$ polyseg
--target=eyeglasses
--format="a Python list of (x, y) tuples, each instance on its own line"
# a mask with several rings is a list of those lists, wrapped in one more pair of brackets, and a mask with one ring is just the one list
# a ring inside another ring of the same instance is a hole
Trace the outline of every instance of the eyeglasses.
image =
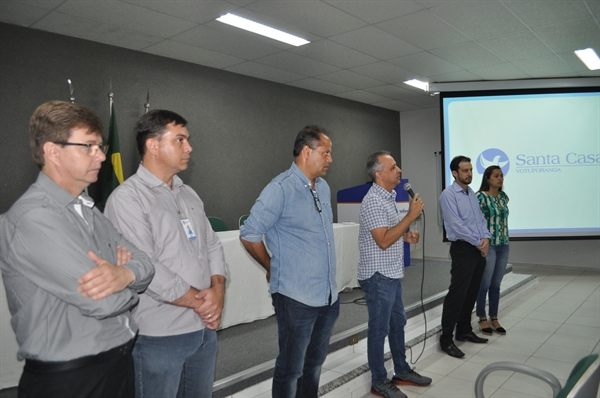
[(315, 208), (320, 214), (322, 211), (322, 209), (320, 201), (317, 194), (316, 190), (310, 189), (310, 191), (313, 197)]
[(98, 150), (101, 150), (104, 155), (108, 152), (109, 146), (105, 144), (89, 144), (83, 143), (61, 142), (53, 142), (56, 144), (66, 146), (77, 146), (86, 147), (87, 155), (91, 156), (95, 156), (97, 154)]

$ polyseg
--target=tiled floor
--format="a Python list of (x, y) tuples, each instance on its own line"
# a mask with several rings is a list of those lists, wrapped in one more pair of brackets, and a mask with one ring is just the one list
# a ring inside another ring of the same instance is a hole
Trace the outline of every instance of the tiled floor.
[[(437, 349), (437, 336), (428, 343), (433, 352), (426, 356), (415, 365), (418, 372), (434, 379), (429, 387), (402, 387), (402, 391), (410, 398), (474, 397), (474, 381), (481, 370), (490, 363), (504, 361), (523, 363), (548, 371), (559, 379), (563, 385), (575, 363), (582, 357), (593, 352), (600, 354), (600, 272), (578, 269), (517, 266), (513, 269), (515, 273), (539, 275), (536, 287), (521, 295), (504, 309), (501, 302), (500, 319), (507, 332), (506, 336), (493, 335), (487, 344), (456, 343), (467, 355), (462, 359), (452, 358)], [(484, 392), (487, 398), (511, 397), (551, 397), (551, 388), (540, 380), (507, 371), (499, 371), (491, 374), (486, 380)], [(366, 363), (366, 347), (342, 358), (328, 358), (322, 373), (321, 384), (326, 383)], [(359, 376), (360, 381), (352, 384), (357, 388), (349, 390), (343, 386), (325, 395), (325, 397), (369, 398), (374, 396), (368, 393), (370, 372)], [(233, 396), (238, 397), (271, 397), (268, 381)]]

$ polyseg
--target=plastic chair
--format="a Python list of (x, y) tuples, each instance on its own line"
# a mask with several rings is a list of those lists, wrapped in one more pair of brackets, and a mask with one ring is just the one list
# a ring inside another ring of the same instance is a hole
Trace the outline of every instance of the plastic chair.
[(247, 215), (242, 215), (239, 219), (239, 227), (241, 227), (245, 222), (249, 216), (249, 214), (245, 214)]
[(210, 216), (208, 219), (210, 223), (212, 228), (215, 232), (228, 231), (229, 231), (229, 228), (226, 222), (222, 219), (218, 217), (214, 217)]
[(510, 362), (499, 362), (488, 365), (481, 371), (476, 380), (475, 385), (475, 394), (476, 398), (485, 398), (483, 391), (483, 387), (485, 379), (491, 372), (499, 370), (504, 370), (522, 373), (539, 379), (549, 384), (553, 392), (552, 398), (573, 398), (596, 397), (597, 395), (600, 382), (600, 361), (599, 354), (591, 354), (581, 359), (573, 368), (563, 388), (558, 379), (549, 372), (523, 364)]

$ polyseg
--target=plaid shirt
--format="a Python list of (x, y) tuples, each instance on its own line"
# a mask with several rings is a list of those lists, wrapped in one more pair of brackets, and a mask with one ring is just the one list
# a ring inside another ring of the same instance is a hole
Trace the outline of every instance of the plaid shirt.
[(360, 210), (359, 245), (360, 254), (357, 279), (362, 280), (367, 279), (377, 272), (389, 278), (398, 279), (402, 278), (404, 274), (403, 267), (403, 238), (401, 238), (387, 249), (383, 251), (376, 243), (370, 231), (382, 227), (392, 228), (400, 222), (401, 218), (396, 206), (396, 190), (389, 192), (374, 182), (370, 189), (363, 199)]

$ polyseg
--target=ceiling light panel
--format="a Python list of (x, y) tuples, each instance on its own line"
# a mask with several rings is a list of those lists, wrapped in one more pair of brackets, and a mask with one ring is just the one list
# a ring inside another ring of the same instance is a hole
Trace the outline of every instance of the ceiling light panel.
[(242, 29), (276, 40), (295, 46), (301, 46), (310, 43), (309, 41), (304, 39), (262, 24), (252, 21), (234, 14), (228, 13), (216, 19), (217, 21)]
[(596, 70), (600, 69), (600, 60), (598, 56), (595, 51), (591, 47), (586, 49), (580, 50), (575, 51), (575, 53), (587, 67), (591, 70)]

